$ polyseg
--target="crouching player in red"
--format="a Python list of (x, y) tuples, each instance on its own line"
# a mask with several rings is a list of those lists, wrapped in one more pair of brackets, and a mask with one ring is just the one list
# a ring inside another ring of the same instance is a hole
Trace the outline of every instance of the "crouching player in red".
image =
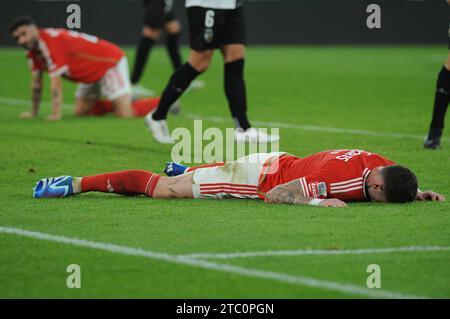
[[(32, 110), (21, 114), (22, 118), (34, 117), (38, 114), (41, 98), (43, 75), (44, 71), (48, 72), (51, 79), (52, 114), (46, 119), (51, 120), (59, 120), (61, 116), (61, 109), (63, 97), (62, 86), (62, 78), (79, 83), (76, 93), (75, 115), (99, 115), (113, 111), (119, 117), (144, 116), (158, 105), (160, 98), (151, 98), (132, 101), (127, 58), (122, 50), (117, 46), (105, 40), (100, 39), (95, 36), (64, 29), (39, 29), (30, 17), (23, 16), (15, 19), (9, 30), (16, 42), (28, 51), (27, 55), (32, 75)], [(103, 95), (107, 100), (100, 100)]]
[(164, 177), (148, 171), (132, 170), (82, 177), (63, 176), (55, 178), (47, 178), (39, 181), (34, 189), (34, 198), (63, 197), (93, 191), (115, 193), (125, 195), (144, 195), (154, 198), (234, 198), (261, 199), (268, 203), (275, 203), (335, 207), (347, 207), (346, 202), (359, 201), (371, 201), (389, 203), (404, 203), (420, 200), (444, 201), (445, 197), (432, 191), (419, 191), (416, 177), (412, 171), (377, 154), (361, 150), (331, 150), (317, 153), (307, 157), (301, 158), (284, 153), (259, 153), (250, 155), (233, 162), (210, 164), (191, 168), (172, 162), (166, 164), (165, 172), (169, 177)]

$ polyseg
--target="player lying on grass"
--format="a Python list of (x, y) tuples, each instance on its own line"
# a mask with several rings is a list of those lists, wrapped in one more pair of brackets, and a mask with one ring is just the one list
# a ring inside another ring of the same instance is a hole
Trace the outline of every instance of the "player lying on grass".
[(233, 162), (209, 164), (190, 168), (173, 162), (166, 163), (165, 171), (169, 178), (148, 171), (140, 170), (130, 170), (83, 177), (62, 176), (55, 178), (47, 178), (39, 181), (33, 191), (33, 196), (37, 198), (64, 197), (92, 191), (115, 193), (125, 195), (144, 195), (154, 198), (238, 198), (261, 199), (269, 203), (304, 204), (317, 206), (346, 207), (346, 202), (355, 201), (368, 201), (398, 203), (404, 203), (416, 200), (429, 200), (444, 201), (445, 197), (432, 191), (421, 192), (418, 188), (417, 179), (413, 172), (377, 154), (359, 150), (335, 150), (321, 152), (302, 158), (283, 153), (259, 153), (250, 155)]
[[(32, 74), (32, 110), (21, 114), (22, 118), (34, 117), (38, 114), (41, 98), (43, 75), (44, 71), (47, 71), (51, 79), (52, 114), (46, 119), (51, 120), (59, 120), (61, 116), (61, 109), (63, 97), (62, 82), (63, 78), (79, 83), (76, 93), (75, 115), (98, 115), (113, 111), (118, 117), (143, 116), (154, 109), (159, 102), (159, 98), (143, 99), (132, 101), (128, 69), (128, 63), (125, 54), (118, 46), (94, 36), (65, 29), (39, 29), (30, 17), (23, 16), (15, 19), (10, 28), (10, 33), (19, 45), (23, 47), (28, 51), (27, 55)], [(102, 95), (106, 97), (106, 101), (101, 100)]]

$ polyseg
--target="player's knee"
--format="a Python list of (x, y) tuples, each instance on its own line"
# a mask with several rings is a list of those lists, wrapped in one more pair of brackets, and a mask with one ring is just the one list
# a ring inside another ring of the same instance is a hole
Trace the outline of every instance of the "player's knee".
[(196, 66), (193, 67), (197, 70), (197, 71), (201, 73), (206, 72), (209, 67), (210, 62), (205, 62), (201, 63)]
[(123, 118), (128, 118), (133, 117), (133, 111), (131, 107), (120, 107), (115, 109), (115, 113), (116, 117)]
[(151, 40), (156, 40), (159, 38), (161, 31), (162, 30), (152, 28), (148, 26), (144, 26), (142, 29), (142, 36), (148, 38), (153, 39)]
[(231, 45), (233, 46), (228, 46), (222, 49), (222, 53), (223, 57), (225, 63), (228, 63), (243, 59), (245, 58), (245, 46), (241, 45)]
[(245, 56), (243, 52), (230, 52), (224, 56), (224, 61), (225, 63), (229, 63), (244, 59)]
[(119, 117), (120, 118), (125, 118), (132, 117), (134, 114), (132, 106), (131, 96), (129, 94), (125, 94), (113, 100), (112, 103), (115, 116)]
[(170, 35), (171, 34), (179, 34), (181, 31), (181, 26), (179, 22), (175, 20), (176, 21), (171, 21), (166, 24), (164, 28), (166, 32)]
[(189, 64), (197, 71), (201, 73), (205, 72), (209, 67), (211, 60), (211, 56), (206, 54), (204, 55), (198, 55), (197, 57), (189, 59)]

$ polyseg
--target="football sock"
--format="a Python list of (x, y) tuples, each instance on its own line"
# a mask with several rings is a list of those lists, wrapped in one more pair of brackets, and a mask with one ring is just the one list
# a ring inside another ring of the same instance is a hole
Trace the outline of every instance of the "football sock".
[(244, 59), (240, 59), (229, 63), (225, 63), (224, 70), (224, 84), (225, 92), (232, 116), (235, 122), (236, 127), (245, 130), (251, 127), (246, 114), (247, 109), (246, 90), (244, 78)]
[(132, 102), (132, 109), (133, 107), (134, 116), (141, 117), (145, 116), (150, 112), (154, 110), (158, 105), (160, 101), (160, 97), (156, 97), (152, 98), (145, 98), (137, 99)]
[(430, 125), (430, 131), (438, 129), (442, 130), (444, 127), (444, 120), (445, 116), (450, 100), (450, 71), (444, 66), (443, 66), (438, 76), (436, 87), (436, 91), (435, 95), (433, 112), (432, 121)]
[(195, 69), (188, 63), (186, 63), (177, 69), (171, 77), (163, 93), (162, 92), (161, 100), (156, 111), (153, 114), (153, 120), (162, 120), (167, 118), (167, 115), (171, 105), (177, 100), (188, 87), (190, 84), (200, 73)]
[(82, 178), (80, 177), (73, 177), (72, 186), (73, 192), (74, 194), (78, 194), (81, 193), (81, 182)]
[(100, 116), (105, 114), (108, 113), (113, 112), (113, 109), (112, 102), (108, 100), (99, 100), (95, 102), (95, 103), (91, 109), (90, 111), (89, 109), (88, 115), (96, 116)]
[(142, 36), (138, 45), (136, 54), (135, 59), (134, 66), (131, 78), (131, 83), (134, 84), (138, 83), (140, 79), (142, 74), (149, 55), (149, 53), (152, 47), (155, 43), (155, 40), (152, 39), (144, 36)]
[(141, 170), (127, 170), (123, 171), (115, 172), (83, 177), (81, 178), (81, 192), (85, 192), (94, 191), (115, 193), (125, 195), (139, 195), (143, 194), (152, 197), (154, 191), (161, 176), (152, 172)]
[(179, 42), (179, 38), (180, 34), (178, 33), (174, 33), (176, 34), (167, 34), (166, 40), (166, 44), (167, 50), (171, 60), (173, 68), (176, 70), (177, 69), (182, 66), (182, 61), (180, 53)]
[[(160, 97), (154, 97), (150, 98), (142, 98), (133, 100), (132, 104), (133, 112), (134, 116), (138, 117), (142, 117), (146, 115), (157, 107), (160, 100)], [(98, 100), (87, 114), (94, 116), (100, 116), (109, 113), (113, 112), (113, 106), (111, 101), (107, 100)]]
[(223, 162), (219, 162), (215, 163), (205, 164), (202, 165), (190, 167), (187, 168), (186, 172), (190, 172), (194, 171), (198, 169), (205, 168), (221, 166), (223, 166), (226, 164)]

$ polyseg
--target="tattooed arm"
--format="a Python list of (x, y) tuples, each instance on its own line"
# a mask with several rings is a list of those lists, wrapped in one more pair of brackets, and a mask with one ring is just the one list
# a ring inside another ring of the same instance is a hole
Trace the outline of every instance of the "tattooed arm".
[(35, 73), (33, 73), (32, 77), (31, 86), (32, 104), (32, 108), (31, 112), (29, 111), (21, 113), (20, 116), (22, 118), (32, 118), (36, 117), (39, 111), (39, 110), (41, 99), (42, 86), (43, 74), (40, 70)]
[(46, 120), (55, 121), (61, 119), (62, 95), (63, 97), (62, 90), (62, 81), (61, 77), (58, 76), (56, 77), (51, 78), (51, 86), (52, 108), (52, 114), (46, 118)]
[[(298, 179), (277, 186), (270, 190), (266, 195), (265, 202), (272, 203), (280, 203), (296, 205), (306, 205), (314, 203), (314, 198), (308, 197), (304, 195), (303, 188), (299, 180)], [(325, 199), (318, 203), (314, 204), (320, 206), (333, 207), (347, 207), (346, 203), (338, 199), (331, 198), (333, 199)]]

